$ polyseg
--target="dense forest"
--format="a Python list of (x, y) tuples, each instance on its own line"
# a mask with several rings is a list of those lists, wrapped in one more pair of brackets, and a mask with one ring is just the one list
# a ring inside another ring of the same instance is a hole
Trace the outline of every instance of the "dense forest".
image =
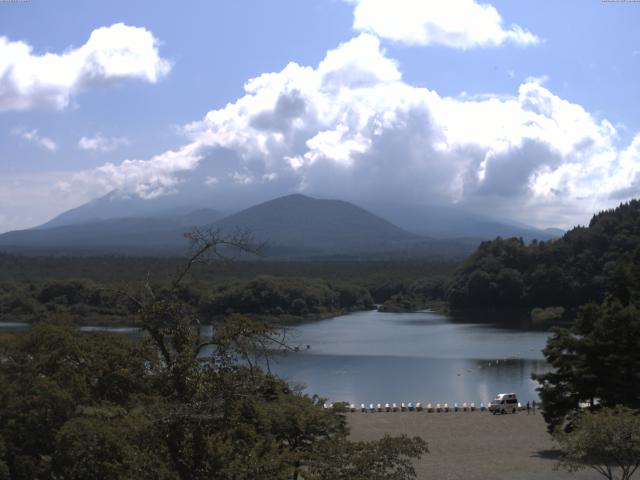
[[(194, 307), (199, 313), (202, 321), (208, 323), (219, 317), (233, 313), (240, 313), (267, 316), (278, 322), (286, 316), (289, 320), (315, 318), (374, 308), (374, 303), (367, 289), (350, 283), (309, 278), (261, 276), (251, 280), (208, 285), (194, 284), (181, 288), (180, 293), (182, 299)], [(124, 287), (98, 285), (91, 281), (60, 281), (9, 283), (0, 284), (0, 318), (14, 321), (33, 322), (53, 316), (63, 316), (77, 324), (128, 324), (137, 306), (126, 296)]]
[(640, 201), (634, 200), (614, 209), (602, 212), (593, 217), (588, 227), (577, 227), (566, 233), (562, 238), (545, 242), (533, 242), (527, 246), (521, 239), (498, 239), (482, 243), (478, 249), (456, 272), (447, 290), (447, 299), (453, 307), (502, 307), (506, 306), (547, 307), (552, 306), (575, 307), (591, 302), (601, 303), (607, 294), (612, 294), (626, 302), (633, 295), (638, 295), (640, 283)]
[[(456, 266), (450, 263), (400, 262), (285, 262), (244, 261), (194, 266), (192, 275), (184, 283), (180, 294), (199, 310), (203, 322), (232, 312), (271, 317), (278, 321), (319, 318), (354, 311), (374, 308), (374, 304), (383, 304), (391, 310), (402, 307), (405, 311), (422, 307), (426, 292), (442, 298), (445, 282)], [(0, 321), (34, 322), (53, 316), (64, 316), (77, 324), (128, 324), (135, 306), (122, 294), (144, 278), (151, 278), (161, 289), (164, 280), (176, 274), (182, 259), (108, 257), (23, 257), (0, 254)]]

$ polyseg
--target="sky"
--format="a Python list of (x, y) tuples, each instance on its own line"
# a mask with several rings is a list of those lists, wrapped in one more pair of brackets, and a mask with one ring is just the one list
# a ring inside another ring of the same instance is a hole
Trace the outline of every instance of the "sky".
[(382, 203), (449, 205), (543, 227), (567, 227), (586, 223), (595, 212), (638, 196), (640, 189), (640, 29), (640, 3), (629, 1), (567, 0), (560, 2), (545, 0), (483, 3), (473, 0), (354, 0), (114, 1), (106, 2), (31, 0), (0, 3), (0, 232), (36, 226), (64, 211), (114, 191), (121, 196), (198, 202), (227, 211), (293, 192), (347, 200), (363, 205)]

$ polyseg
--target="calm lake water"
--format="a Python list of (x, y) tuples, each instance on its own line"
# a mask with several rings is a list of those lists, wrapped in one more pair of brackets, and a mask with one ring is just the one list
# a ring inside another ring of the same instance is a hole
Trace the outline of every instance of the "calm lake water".
[(485, 323), (472, 323), (473, 319), (453, 318), (433, 313), (384, 313), (369, 311), (306, 324), (291, 329), (288, 335), (292, 343), (301, 345), (301, 351), (279, 358), (271, 369), (291, 382), (306, 385), (307, 391), (335, 401), (347, 401), (357, 403), (414, 402), (486, 402), (500, 392), (516, 392), (523, 403), (538, 398), (535, 389), (537, 385), (531, 378), (531, 373), (549, 370), (541, 352), (549, 334), (545, 332), (508, 329)]
[[(537, 399), (536, 384), (531, 378), (531, 372), (541, 373), (548, 369), (541, 352), (549, 334), (545, 332), (506, 328), (470, 317), (452, 317), (427, 312), (398, 314), (367, 311), (304, 324), (288, 329), (287, 336), (289, 343), (301, 346), (301, 351), (276, 358), (271, 364), (271, 370), (293, 383), (305, 385), (308, 393), (315, 393), (332, 401), (345, 401), (357, 403), (414, 402), (487, 402), (500, 392), (516, 392), (522, 402)], [(128, 328), (81, 327), (83, 331), (110, 330), (134, 337), (138, 335), (137, 329)], [(27, 329), (26, 324), (1, 322), (0, 331)]]

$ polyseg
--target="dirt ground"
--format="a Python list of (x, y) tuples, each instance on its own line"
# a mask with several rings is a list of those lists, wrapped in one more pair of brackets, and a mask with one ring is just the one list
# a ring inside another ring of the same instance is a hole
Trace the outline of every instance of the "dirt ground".
[(554, 450), (554, 444), (547, 432), (543, 419), (539, 412), (529, 415), (525, 412), (503, 415), (494, 415), (479, 411), (474, 412), (440, 413), (412, 412), (370, 413), (348, 413), (352, 440), (370, 440), (380, 438), (386, 433), (393, 435), (421, 436), (428, 442), (430, 452), (415, 463), (419, 479), (456, 480), (548, 479), (553, 480), (567, 479), (582, 480), (602, 478), (595, 472), (587, 470), (572, 474), (555, 470), (557, 454)]

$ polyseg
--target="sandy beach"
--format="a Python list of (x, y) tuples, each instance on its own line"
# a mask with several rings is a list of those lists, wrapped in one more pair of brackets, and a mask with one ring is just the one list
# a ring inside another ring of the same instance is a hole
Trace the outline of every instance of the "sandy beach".
[(495, 416), (486, 412), (428, 413), (422, 412), (368, 413), (347, 413), (353, 440), (370, 440), (380, 438), (386, 433), (393, 435), (406, 434), (410, 436), (419, 435), (428, 442), (430, 452), (415, 463), (419, 479), (458, 480), (512, 480), (517, 479), (584, 480), (601, 478), (597, 473), (587, 470), (573, 474), (554, 470), (557, 461), (553, 442), (547, 433), (544, 421), (539, 412), (529, 415), (525, 412)]

